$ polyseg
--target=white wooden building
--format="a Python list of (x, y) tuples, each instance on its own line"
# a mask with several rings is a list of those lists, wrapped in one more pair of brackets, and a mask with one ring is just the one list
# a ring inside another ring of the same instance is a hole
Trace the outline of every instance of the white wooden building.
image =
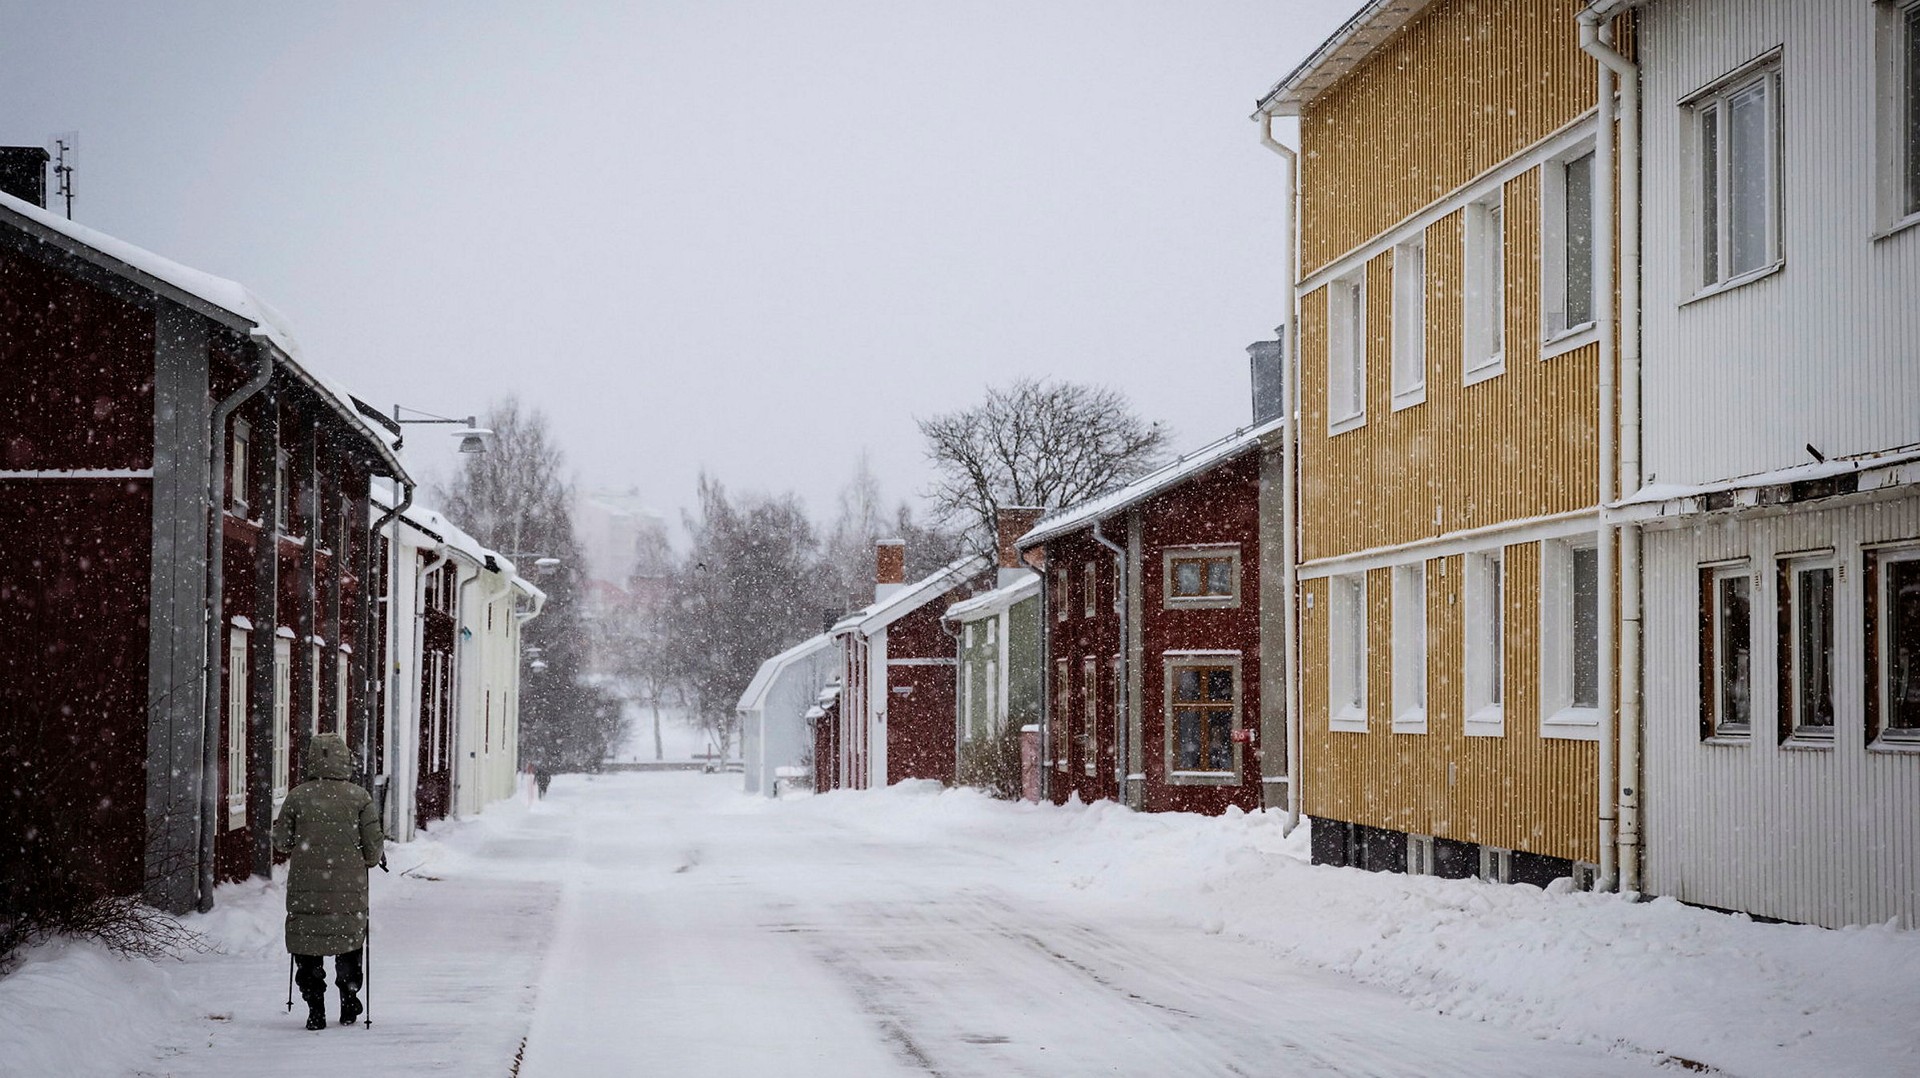
[(806, 714), (815, 707), (822, 691), (840, 672), (841, 654), (831, 637), (821, 633), (763, 662), (738, 702), (745, 792), (776, 797), (784, 770), (810, 767), (813, 739)]
[[(1634, 6), (1641, 117), (1641, 370), (1642, 429), (1622, 426), (1622, 497), (1612, 517), (1640, 530), (1644, 562), (1644, 747), (1636, 792), (1632, 740), (1622, 740), (1622, 835), (1630, 844), (1640, 812), (1644, 890), (1710, 906), (1823, 925), (1889, 921), (1920, 926), (1920, 226), (1920, 4), (1913, 1), (1661, 0)], [(1631, 606), (1622, 623), (1622, 645), (1633, 646)]]

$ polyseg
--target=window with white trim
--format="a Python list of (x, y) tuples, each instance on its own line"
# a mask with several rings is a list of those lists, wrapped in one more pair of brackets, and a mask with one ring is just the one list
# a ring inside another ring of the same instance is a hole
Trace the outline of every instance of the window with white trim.
[(1920, 547), (1910, 546), (1897, 549), (1866, 551), (1869, 740), (1882, 744), (1920, 744)]
[(277, 453), (275, 468), (275, 523), (280, 532), (291, 535), (291, 501), (294, 495), (288, 454), (283, 450)]
[(318, 735), (322, 730), (321, 724), (322, 712), (322, 645), (316, 640), (311, 647), (312, 665), (310, 671), (311, 700), (310, 721), (310, 735)]
[(1480, 864), (1477, 876), (1480, 880), (1488, 882), (1505, 883), (1511, 882), (1512, 868), (1512, 850), (1489, 846), (1481, 846), (1480, 851)]
[(1362, 424), (1365, 415), (1366, 323), (1365, 271), (1362, 267), (1328, 285), (1328, 421), (1330, 434)]
[(1469, 384), (1500, 374), (1505, 368), (1505, 239), (1503, 189), (1497, 187), (1488, 196), (1463, 207), (1463, 318), (1463, 381)]
[(1096, 757), (1098, 746), (1097, 722), (1099, 709), (1099, 681), (1097, 673), (1097, 659), (1089, 656), (1082, 659), (1082, 677), (1083, 699), (1080, 747), (1085, 775), (1092, 776), (1096, 774)]
[(1240, 671), (1238, 658), (1193, 658), (1168, 658), (1166, 669), (1166, 695), (1169, 772), (1190, 777), (1236, 774), (1239, 766), (1235, 736), (1240, 728)]
[(247, 707), (249, 683), (249, 632), (234, 626), (229, 632), (226, 713), (227, 740), (226, 775), (227, 797), (227, 830), (244, 828), (247, 818)]
[(1780, 652), (1780, 736), (1783, 741), (1807, 741), (1830, 744), (1834, 735), (1833, 655), (1835, 622), (1834, 602), (1839, 563), (1831, 553), (1784, 558), (1779, 562), (1778, 595), (1785, 643)]
[(1209, 547), (1186, 547), (1168, 548), (1163, 553), (1163, 606), (1170, 608), (1206, 608), (1239, 606), (1240, 553), (1238, 545)]
[(1752, 664), (1752, 579), (1750, 567), (1745, 562), (1704, 567), (1700, 572), (1700, 674), (1702, 735), (1709, 738), (1748, 738), (1751, 732)]
[(1068, 766), (1068, 743), (1071, 720), (1071, 677), (1069, 660), (1063, 658), (1056, 660), (1054, 679), (1054, 713), (1050, 718), (1054, 768), (1064, 771)]
[(1392, 350), (1392, 406), (1397, 409), (1422, 403), (1425, 398), (1426, 376), (1426, 296), (1427, 283), (1425, 233), (1421, 232), (1394, 247), (1393, 273)]
[(998, 707), (998, 692), (997, 665), (996, 660), (990, 659), (985, 662), (984, 679), (985, 719), (981, 733), (986, 736), (997, 736), (1003, 727)]
[(1901, 47), (1898, 67), (1903, 85), (1898, 99), (1902, 104), (1901, 147), (1898, 158), (1902, 167), (1903, 209), (1906, 214), (1920, 213), (1920, 2), (1910, 0), (1900, 9)]
[(1096, 615), (1097, 609), (1097, 572), (1095, 562), (1089, 561), (1083, 566), (1083, 616), (1092, 617)]
[(250, 426), (246, 420), (236, 417), (233, 422), (228, 461), (229, 503), (236, 516), (244, 518), (249, 510), (248, 472), (250, 461)]
[(1393, 729), (1399, 733), (1425, 733), (1427, 693), (1427, 612), (1426, 563), (1422, 561), (1392, 569), (1392, 682), (1394, 702)]
[(1503, 550), (1468, 554), (1465, 558), (1464, 602), (1465, 650), (1465, 733), (1470, 736), (1502, 736), (1504, 732), (1504, 650), (1505, 598)]
[(1332, 729), (1365, 733), (1367, 720), (1367, 579), (1364, 573), (1329, 577), (1329, 655), (1328, 660), (1330, 725)]
[(1063, 622), (1068, 619), (1070, 608), (1069, 577), (1065, 566), (1055, 567), (1051, 599), (1054, 604), (1056, 622)]
[(1599, 656), (1599, 580), (1597, 547), (1586, 542), (1546, 541), (1541, 543), (1539, 672), (1542, 733), (1551, 736), (1589, 737), (1598, 735), (1601, 664)]
[(974, 708), (974, 670), (972, 661), (968, 660), (961, 664), (961, 685), (962, 689), (961, 708), (960, 737), (963, 742), (972, 742), (977, 719)]
[(286, 797), (290, 784), (290, 770), (292, 639), (276, 635), (274, 651), (274, 668), (272, 796), (276, 804)]
[(1777, 61), (1735, 75), (1689, 102), (1695, 152), (1700, 254), (1700, 282), (1703, 287), (1719, 284), (1768, 268), (1780, 259), (1779, 215), (1780, 71)]
[(1543, 333), (1548, 342), (1593, 328), (1595, 318), (1594, 233), (1593, 207), (1596, 157), (1593, 143), (1589, 141), (1542, 165), (1542, 268)]
[(1432, 836), (1409, 833), (1407, 837), (1406, 860), (1406, 875), (1435, 875), (1434, 850), (1434, 840)]

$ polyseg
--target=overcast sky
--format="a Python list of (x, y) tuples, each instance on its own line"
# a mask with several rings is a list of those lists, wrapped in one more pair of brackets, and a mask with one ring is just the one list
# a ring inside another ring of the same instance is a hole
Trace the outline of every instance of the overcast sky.
[[(79, 131), (76, 220), (250, 287), (287, 314), (310, 361), (369, 401), (465, 415), (512, 391), (547, 412), (583, 486), (633, 488), (667, 514), (688, 503), (700, 468), (739, 488), (798, 491), (821, 517), (866, 448), (890, 498), (914, 495), (929, 476), (913, 418), (971, 404), (986, 386), (1026, 374), (1112, 383), (1190, 448), (1247, 422), (1247, 346), (1279, 323), (1280, 168), (1248, 118), (1254, 100), (1353, 10), (1352, 0), (1177, 2), (824, 0), (820, 2), (343, 4), (0, 2), (0, 143), (43, 145), (54, 131)], [(413, 458), (422, 473), (448, 467), (451, 441), (425, 428), (409, 440), (438, 450)]]

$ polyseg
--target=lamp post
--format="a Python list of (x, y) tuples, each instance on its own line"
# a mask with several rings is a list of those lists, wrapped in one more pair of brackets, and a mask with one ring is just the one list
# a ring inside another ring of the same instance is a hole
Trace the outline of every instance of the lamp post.
[[(494, 433), (489, 429), (477, 426), (477, 416), (468, 416), (463, 419), (440, 416), (420, 409), (394, 404), (393, 409), (393, 421), (398, 424), (436, 424), (459, 425), (463, 428), (451, 433), (460, 439), (459, 452), (469, 454), (487, 452), (486, 439)], [(403, 418), (402, 411), (411, 413), (414, 418)]]

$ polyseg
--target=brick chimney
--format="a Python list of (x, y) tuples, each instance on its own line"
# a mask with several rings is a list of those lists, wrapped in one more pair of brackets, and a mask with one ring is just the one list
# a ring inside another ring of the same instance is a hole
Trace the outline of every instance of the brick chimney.
[(0, 147), (0, 191), (44, 209), (46, 204), (46, 173), (50, 154), (42, 147)]
[(883, 539), (876, 542), (875, 559), (875, 589), (874, 598), (877, 603), (905, 586), (905, 543), (900, 539)]
[(1045, 512), (1041, 507), (1010, 506), (997, 508), (996, 525), (998, 558), (997, 586), (1004, 587), (1030, 574), (1024, 567), (1014, 542), (1032, 528)]

